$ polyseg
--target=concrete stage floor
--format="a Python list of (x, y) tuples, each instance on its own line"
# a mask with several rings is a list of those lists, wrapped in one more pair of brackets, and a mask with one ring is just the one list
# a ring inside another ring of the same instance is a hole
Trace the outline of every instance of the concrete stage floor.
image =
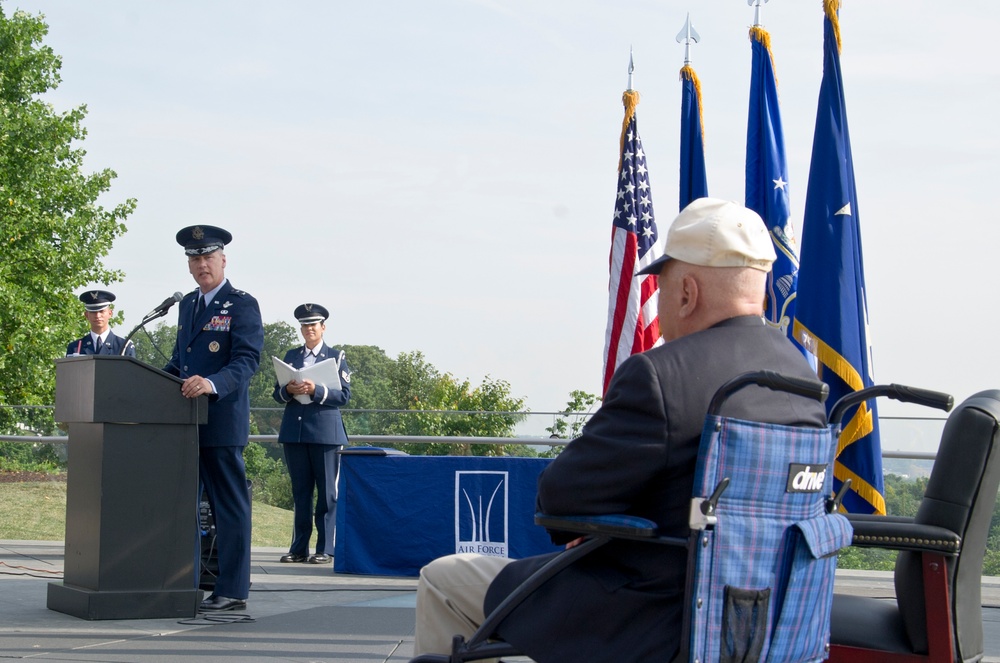
[[(76, 662), (157, 663), (213, 660), (242, 661), (397, 663), (408, 660), (412, 654), (416, 578), (334, 575), (331, 565), (281, 564), (277, 561), (284, 549), (254, 548), (252, 558), (252, 585), (247, 611), (223, 614), (212, 619), (161, 619), (89, 621), (46, 609), (47, 583), (62, 579), (64, 548), (62, 542), (0, 541), (0, 659)], [(986, 661), (1000, 663), (1000, 578), (983, 578), (983, 594)], [(837, 579), (838, 591), (882, 597), (894, 595), (889, 573), (839, 571)]]

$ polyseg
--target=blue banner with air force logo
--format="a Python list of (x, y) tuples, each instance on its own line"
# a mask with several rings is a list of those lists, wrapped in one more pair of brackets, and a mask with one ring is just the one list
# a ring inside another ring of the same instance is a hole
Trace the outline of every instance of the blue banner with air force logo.
[(550, 459), (355, 455), (348, 453), (342, 456), (334, 563), (335, 573), (416, 576), (423, 565), (438, 557), (458, 552), (467, 552), (519, 559), (560, 549), (552, 544), (545, 530), (533, 523), (537, 478)]
[(508, 557), (507, 543), (509, 529), (508, 506), (509, 471), (459, 471), (455, 472), (455, 523), (456, 553), (468, 552), (500, 557)]

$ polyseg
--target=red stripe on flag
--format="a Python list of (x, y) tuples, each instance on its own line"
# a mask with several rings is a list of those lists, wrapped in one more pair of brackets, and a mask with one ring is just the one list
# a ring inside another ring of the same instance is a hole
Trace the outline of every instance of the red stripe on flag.
[[(609, 308), (610, 334), (604, 374), (604, 391), (605, 394), (617, 364), (617, 358), (623, 329), (631, 308), (637, 304), (631, 297), (637, 253), (637, 239), (635, 234), (616, 228), (612, 235), (612, 253), (610, 257), (610, 269), (614, 270), (615, 264), (620, 262), (621, 268), (612, 274), (611, 285), (616, 281), (618, 286), (613, 305)], [(620, 245), (615, 242), (617, 233), (623, 233), (624, 239), (621, 254), (616, 256), (615, 250)], [(641, 311), (637, 308), (632, 313), (641, 320)]]
[(652, 348), (659, 338), (659, 328), (658, 317), (653, 317), (652, 321), (647, 325), (644, 312), (650, 299), (658, 292), (657, 277), (650, 275), (643, 277), (640, 285), (641, 291), (641, 302), (632, 351), (635, 354)]

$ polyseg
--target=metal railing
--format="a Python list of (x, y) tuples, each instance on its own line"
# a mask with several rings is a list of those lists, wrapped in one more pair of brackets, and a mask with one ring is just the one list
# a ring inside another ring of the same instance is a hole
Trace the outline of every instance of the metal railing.
[[(564, 446), (570, 440), (553, 437), (547, 433), (559, 419), (578, 426), (588, 419), (593, 413), (533, 412), (519, 412), (376, 410), (343, 409), (342, 413), (349, 432), (362, 426), (353, 426), (378, 416), (382, 425), (391, 420), (402, 421), (411, 416), (463, 417), (468, 418), (483, 416), (511, 418), (514, 435), (510, 437), (447, 436), (350, 434), (352, 444), (362, 446), (384, 446), (410, 444), (492, 445), (497, 446), (524, 445), (534, 448)], [(883, 460), (892, 466), (894, 461), (915, 461), (919, 463), (933, 463), (946, 417), (899, 417), (883, 416), (879, 418)], [(251, 408), (251, 416), (259, 430), (268, 431), (250, 436), (251, 441), (272, 444), (277, 442), (277, 432), (283, 408)], [(0, 406), (24, 411), (26, 420), (33, 422), (39, 429), (53, 432), (57, 429), (52, 418), (53, 406)], [(13, 435), (0, 435), (0, 442), (17, 442), (41, 444), (65, 444), (69, 439), (64, 435), (49, 435), (39, 434), (24, 426), (23, 431)]]

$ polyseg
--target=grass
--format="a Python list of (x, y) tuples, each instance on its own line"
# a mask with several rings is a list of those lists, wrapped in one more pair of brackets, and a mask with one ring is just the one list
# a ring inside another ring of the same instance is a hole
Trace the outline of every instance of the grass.
[[(22, 482), (0, 483), (0, 504), (4, 505), (0, 512), (0, 539), (21, 540), (60, 541), (65, 538), (66, 483), (62, 481), (44, 481), (40, 482)], [(252, 545), (256, 547), (287, 547), (291, 538), (293, 514), (289, 511), (254, 501), (253, 508)]]

